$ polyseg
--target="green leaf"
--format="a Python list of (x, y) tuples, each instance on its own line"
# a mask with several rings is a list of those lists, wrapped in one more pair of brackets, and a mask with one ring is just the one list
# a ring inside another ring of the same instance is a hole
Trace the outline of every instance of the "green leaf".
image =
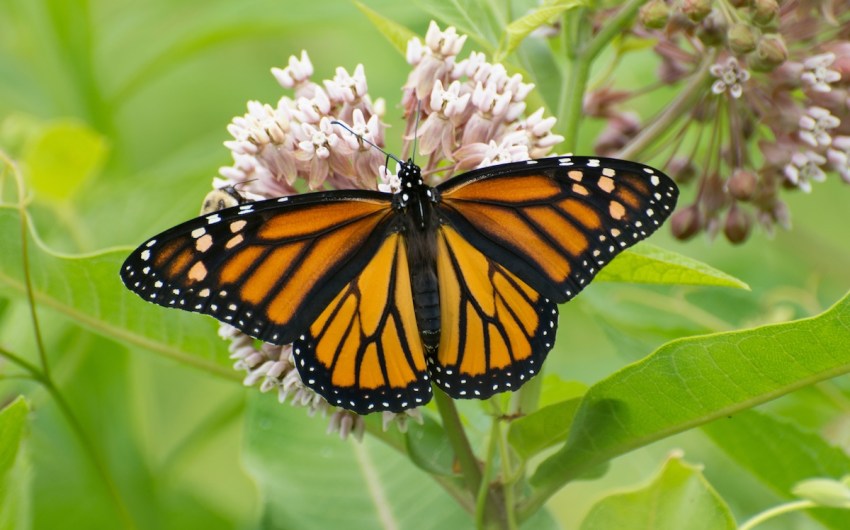
[(550, 405), (582, 396), (587, 392), (588, 385), (579, 381), (564, 380), (559, 375), (552, 373), (544, 374), (539, 400), (540, 407)]
[(555, 17), (568, 10), (578, 7), (586, 5), (586, 2), (581, 0), (562, 0), (557, 2), (552, 3), (539, 7), (531, 12), (512, 22), (505, 29), (507, 40), (505, 49), (501, 51), (500, 56), (504, 56), (513, 52), (526, 37), (537, 28), (547, 23)]
[(255, 477), (263, 499), (261, 528), (290, 528), (302, 530), (337, 528), (382, 528), (419, 529), (468, 528), (472, 525), (471, 517), (444, 491), (403, 456), (369, 436), (362, 443), (325, 434), (326, 419), (307, 416), (304, 410), (281, 405), (267, 396), (251, 393), (247, 415), (244, 453), (249, 473)]
[(534, 412), (519, 418), (510, 423), (506, 438), (521, 458), (527, 459), (545, 449), (565, 440), (575, 413), (579, 405), (581, 396), (586, 392), (587, 386), (581, 383), (563, 381), (553, 374), (547, 374), (543, 383), (540, 402), (546, 405)]
[(564, 447), (541, 464), (531, 479), (547, 492), (552, 492), (584, 471), (617, 456), (671, 435), (747, 409), (803, 387), (850, 372), (850, 295), (817, 317), (741, 331), (715, 334), (673, 341), (663, 346), (647, 358), (626, 367), (591, 387), (579, 407), (567, 442)]
[(418, 35), (406, 27), (391, 20), (383, 16), (360, 2), (354, 2), (355, 6), (362, 12), (379, 31), (383, 35), (387, 38), (396, 49), (400, 52), (402, 56), (406, 55), (408, 42)]
[(522, 459), (527, 459), (545, 449), (565, 440), (576, 411), (580, 403), (580, 397), (544, 407), (535, 412), (511, 422), (507, 437), (508, 441)]
[[(812, 477), (829, 477), (837, 479), (850, 471), (850, 457), (840, 448), (831, 445), (816, 433), (805, 430), (796, 425), (756, 411), (744, 411), (703, 426), (703, 431), (742, 468), (748, 471), (782, 498), (792, 500), (792, 490), (803, 481)], [(812, 510), (810, 514), (830, 528), (841, 529), (850, 528), (850, 512), (836, 510)]]
[(422, 425), (414, 424), (409, 425), (408, 432), (405, 438), (405, 443), (408, 454), (413, 462), (422, 469), (428, 472), (446, 476), (456, 476), (457, 472), (454, 468), (455, 461), (454, 452), (442, 426), (429, 416), (425, 414)]
[(58, 121), (47, 125), (25, 150), (23, 161), (29, 169), (29, 175), (34, 191), (40, 196), (55, 200), (66, 200), (73, 196), (82, 183), (99, 169), (103, 163), (107, 152), (106, 141), (101, 135), (83, 123), (72, 121)]
[(0, 411), (0, 530), (10, 530), (29, 527), (29, 467), (23, 445), (29, 408), (23, 397), (19, 396)]
[[(52, 253), (30, 231), (28, 243), (29, 265), (36, 303), (59, 312), (77, 324), (105, 336), (145, 348), (182, 363), (228, 378), (238, 378), (237, 374), (229, 368), (225, 343), (217, 337), (215, 320), (183, 311), (167, 309), (144, 301), (124, 287), (117, 273), (130, 250), (111, 251), (75, 257)], [(23, 298), (26, 291), (24, 280), (20, 227), (21, 219), (18, 209), (0, 205), (0, 233), (5, 235), (0, 241), (0, 296)]]
[(645, 243), (641, 243), (618, 256), (599, 273), (598, 280), (639, 283), (718, 286), (739, 288), (749, 290), (749, 286), (743, 282), (706, 264), (671, 251)]
[(736, 523), (727, 505), (703, 476), (700, 467), (688, 464), (678, 457), (672, 457), (665, 464), (659, 475), (644, 487), (630, 492), (610, 495), (594, 505), (581, 525), (581, 530), (638, 529), (655, 530), (705, 530), (736, 529)]

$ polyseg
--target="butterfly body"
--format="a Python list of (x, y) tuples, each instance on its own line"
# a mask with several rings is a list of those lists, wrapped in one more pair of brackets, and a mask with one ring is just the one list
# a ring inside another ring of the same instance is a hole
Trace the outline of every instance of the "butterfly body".
[(436, 239), (439, 222), (435, 205), (439, 203), (439, 191), (423, 182), (420, 168), (409, 159), (399, 170), (400, 190), (393, 196), (393, 207), (397, 212), (402, 223), (401, 230), (405, 237), (407, 248), (407, 258), (410, 265), (410, 278), (414, 308), (421, 339), (425, 348), (429, 352), (435, 351), (439, 344), (440, 334), (440, 313), (439, 286), (436, 268), (437, 243)]
[(209, 314), (265, 342), (291, 345), (302, 381), (334, 404), (362, 413), (385, 410), (399, 411), (424, 404), (432, 397), (432, 382), (454, 398), (486, 398), (497, 392), (517, 389), (536, 373), (554, 344), (558, 304), (573, 298), (619, 252), (652, 233), (674, 208), (678, 190), (668, 177), (647, 166), (610, 158), (560, 157), (480, 168), (432, 187), (423, 182), (419, 168), (409, 161), (401, 166), (399, 191), (393, 194), (362, 190), (320, 192), (238, 205), (188, 221), (147, 241), (128, 258), (120, 274), (126, 285), (145, 299), (163, 305)]

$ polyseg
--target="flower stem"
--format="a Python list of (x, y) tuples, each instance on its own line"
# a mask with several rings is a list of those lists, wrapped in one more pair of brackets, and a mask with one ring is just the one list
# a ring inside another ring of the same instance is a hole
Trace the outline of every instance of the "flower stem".
[[(647, 0), (629, 0), (613, 18), (605, 23), (597, 34), (590, 39), (592, 26), (587, 8), (568, 11), (563, 28), (571, 28), (575, 33), (572, 46), (568, 51), (568, 55), (572, 58), (569, 78), (564, 80), (558, 108), (559, 122), (564, 123), (564, 147), (566, 152), (575, 152), (577, 148), (579, 129), (583, 117), (582, 112), (583, 101), (587, 88), (592, 63), (603, 49), (628, 26), (639, 9)], [(566, 24), (570, 21), (576, 21), (575, 25)]]
[(688, 115), (687, 111), (692, 107), (697, 99), (704, 93), (710, 74), (709, 69), (716, 59), (717, 52), (712, 49), (706, 56), (696, 73), (668, 107), (647, 127), (643, 130), (626, 146), (613, 156), (617, 158), (630, 159), (640, 154), (663, 135), (669, 131), (672, 124), (683, 117)]
[(808, 500), (799, 500), (786, 503), (764, 511), (754, 516), (739, 526), (737, 530), (750, 530), (756, 526), (770, 519), (786, 513), (812, 508), (818, 506), (815, 502)]
[(29, 307), (37, 349), (41, 366), (41, 371), (47, 379), (50, 375), (50, 370), (36, 312), (35, 297), (30, 274), (28, 250), (28, 217), (26, 207), (26, 195), (23, 179), (14, 161), (7, 156), (5, 152), (0, 151), (0, 160), (5, 165), (10, 168), (16, 183), (18, 196), (17, 207), (20, 217), (21, 251), (21, 256), (25, 291)]
[(489, 484), (492, 479), (492, 475), (497, 448), (499, 434), (498, 425), (498, 417), (494, 416), (492, 419), (490, 437), (488, 444), (487, 454), (485, 459), (481, 485), (476, 498), (476, 506), (475, 519), (477, 528), (483, 528), (484, 524), (486, 508), (489, 490)]
[[(435, 387), (434, 398), (447, 436), (460, 466), (467, 489), (474, 499), (477, 499), (482, 488), (487, 491), (482, 510), (483, 516), (478, 528), (507, 528), (504, 510), (504, 503), (497, 500), (487, 484), (483, 483), (481, 469), (466, 435), (453, 399)], [(476, 502), (476, 513), (479, 510)]]
[(469, 492), (475, 497), (479, 490), (482, 478), (481, 470), (464, 431), (459, 414), (452, 399), (440, 390), (435, 390), (434, 397), (440, 415), (442, 419), (443, 427), (449, 439), (459, 464)]

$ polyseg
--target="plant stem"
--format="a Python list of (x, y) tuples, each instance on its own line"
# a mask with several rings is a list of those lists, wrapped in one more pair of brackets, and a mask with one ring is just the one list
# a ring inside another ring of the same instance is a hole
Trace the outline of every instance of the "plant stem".
[(498, 417), (494, 415), (491, 421), (491, 426), (490, 439), (488, 443), (488, 448), (483, 470), (482, 481), (476, 499), (476, 506), (475, 519), (477, 528), (483, 528), (485, 519), (485, 512), (489, 490), (489, 485), (492, 480), (492, 475), (496, 453), (499, 434), (498, 425)]
[(707, 54), (699, 68), (697, 74), (693, 76), (685, 87), (653, 123), (644, 129), (626, 146), (613, 156), (617, 158), (631, 159), (640, 153), (669, 130), (672, 124), (687, 114), (687, 110), (692, 107), (695, 101), (704, 91), (710, 74), (709, 69), (716, 59), (717, 52), (714, 50)]
[(82, 446), (85, 452), (92, 462), (98, 474), (106, 487), (108, 493), (115, 505), (124, 527), (128, 529), (135, 529), (136, 526), (116, 484), (109, 473), (107, 465), (88, 436), (64, 397), (52, 381), (45, 379), (41, 381), (56, 402)]
[(764, 511), (754, 516), (739, 526), (737, 530), (750, 530), (756, 526), (770, 519), (786, 513), (812, 508), (818, 506), (815, 502), (808, 500), (799, 500), (783, 504)]
[(460, 466), (467, 488), (473, 499), (477, 499), (481, 488), (487, 489), (485, 505), (483, 509), (485, 516), (482, 521), (485, 526), (492, 525), (498, 528), (507, 528), (503, 508), (503, 502), (498, 502), (487, 484), (482, 484), (482, 472), (465, 432), (453, 399), (435, 387), (434, 396), (444, 429)]
[(17, 207), (20, 216), (22, 260), (25, 289), (41, 367), (33, 364), (7, 350), (0, 348), (0, 354), (30, 372), (35, 380), (41, 383), (53, 398), (94, 466), (117, 510), (124, 527), (135, 530), (136, 526), (122, 497), (108, 470), (107, 465), (88, 436), (66, 400), (52, 380), (50, 373), (36, 309), (35, 296), (31, 280), (27, 248), (29, 232), (24, 183), (20, 173), (14, 163), (4, 152), (0, 151), (0, 160), (11, 168), (18, 188), (18, 202)]
[(35, 297), (30, 274), (28, 255), (28, 220), (26, 208), (25, 186), (20, 172), (12, 159), (7, 156), (4, 152), (0, 151), (0, 161), (10, 168), (17, 185), (17, 207), (20, 217), (21, 251), (21, 256), (25, 291), (32, 321), (35, 340), (41, 366), (41, 371), (47, 379), (50, 375), (50, 370), (36, 312)]
[(562, 81), (562, 88), (557, 110), (559, 121), (564, 124), (564, 148), (566, 152), (574, 152), (576, 148), (578, 132), (581, 120), (582, 105), (590, 70), (590, 62), (583, 52), (585, 40), (590, 36), (591, 26), (585, 18), (587, 14), (587, 9), (582, 8), (566, 12), (563, 26), (565, 32), (572, 28), (574, 35), (563, 35), (564, 42), (573, 42), (565, 48), (566, 53), (571, 60), (568, 75), (565, 71), (565, 77)]
[(516, 515), (514, 493), (514, 485), (516, 478), (514, 470), (511, 469), (511, 459), (508, 448), (508, 445), (503, 435), (500, 418), (494, 418), (494, 430), (497, 438), (500, 456), (501, 466), (501, 474), (502, 494), (504, 499), (505, 517), (507, 524), (508, 530), (518, 530)]
[(577, 148), (579, 130), (582, 119), (582, 107), (592, 64), (601, 51), (619, 34), (627, 27), (639, 9), (647, 0), (629, 0), (611, 20), (606, 22), (597, 34), (590, 39), (592, 24), (587, 18), (588, 9), (571, 10), (566, 16), (564, 26), (565, 30), (571, 26), (567, 22), (572, 20), (578, 23), (571, 28), (576, 32), (572, 47), (566, 51), (572, 59), (569, 78), (563, 81), (561, 96), (558, 107), (559, 122), (564, 123), (564, 145), (566, 152), (574, 152)]
[(443, 427), (456, 456), (466, 483), (467, 488), (474, 498), (479, 490), (482, 478), (481, 470), (464, 431), (459, 414), (452, 399), (440, 390), (435, 389), (434, 395), (438, 410), (442, 419)]
[(49, 377), (35, 365), (27, 361), (15, 354), (3, 348), (0, 348), (0, 356), (4, 357), (28, 371), (34, 380), (40, 383), (48, 392), (58, 405), (61, 412), (65, 417), (88, 457), (90, 458), (98, 474), (103, 481), (109, 494), (115, 505), (125, 528), (136, 529), (135, 525), (116, 485), (109, 474), (107, 467), (91, 440), (86, 434), (82, 426), (64, 397)]

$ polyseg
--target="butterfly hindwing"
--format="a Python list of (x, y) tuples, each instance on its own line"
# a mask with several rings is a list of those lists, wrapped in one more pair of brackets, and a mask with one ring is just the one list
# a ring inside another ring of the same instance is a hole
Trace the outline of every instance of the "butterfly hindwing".
[(289, 344), (306, 328), (343, 285), (347, 284), (374, 255), (385, 236), (384, 227), (392, 213), (389, 195), (376, 192), (352, 191), (348, 192), (319, 193), (244, 204), (205, 215), (172, 228), (147, 241), (131, 254), (122, 267), (121, 276), (127, 286), (145, 299), (161, 305), (209, 314), (257, 338), (276, 344)]
[(383, 242), (379, 249), (360, 273), (341, 289), (293, 346), (295, 361), (304, 382), (331, 403), (362, 414), (382, 410), (397, 412), (425, 404), (432, 398), (424, 351), (416, 322), (405, 239), (399, 232), (392, 232)]
[(510, 270), (536, 290), (557, 303), (568, 301), (588, 284), (600, 269), (624, 249), (649, 236), (672, 213), (678, 193), (675, 184), (665, 175), (645, 165), (614, 159), (582, 157), (560, 157), (481, 168), (438, 186), (442, 201), (439, 206), (441, 217), (489, 258)]
[(437, 271), (440, 280), (441, 338), (436, 356), (430, 360), (434, 380), (446, 393), (456, 398), (486, 398), (498, 392), (517, 389), (539, 371), (544, 358), (553, 346), (557, 325), (557, 305), (533, 289), (503, 265), (489, 258), (448, 225), (443, 225), (438, 232)]

